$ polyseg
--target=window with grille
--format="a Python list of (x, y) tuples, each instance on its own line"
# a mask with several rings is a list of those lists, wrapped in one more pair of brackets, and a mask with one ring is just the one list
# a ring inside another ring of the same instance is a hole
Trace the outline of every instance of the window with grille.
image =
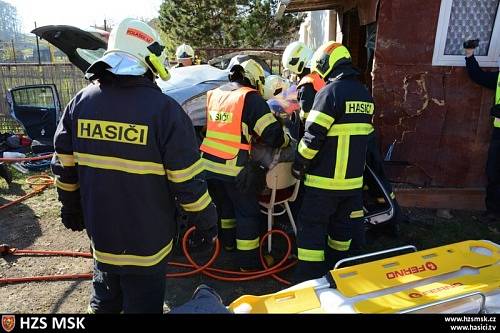
[(433, 66), (465, 66), (463, 44), (464, 41), (470, 39), (479, 39), (479, 46), (475, 52), (476, 57), (482, 67), (498, 67), (497, 63), (500, 53), (500, 21), (499, 6), (500, 0), (441, 0), (441, 5), (434, 50), (433, 61)]

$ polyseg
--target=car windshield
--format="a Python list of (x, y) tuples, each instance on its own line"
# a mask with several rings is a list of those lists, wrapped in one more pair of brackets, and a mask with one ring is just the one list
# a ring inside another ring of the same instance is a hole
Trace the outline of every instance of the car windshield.
[(96, 50), (77, 48), (76, 50), (77, 54), (87, 62), (90, 64), (92, 64), (98, 59), (102, 57), (106, 49), (100, 48)]

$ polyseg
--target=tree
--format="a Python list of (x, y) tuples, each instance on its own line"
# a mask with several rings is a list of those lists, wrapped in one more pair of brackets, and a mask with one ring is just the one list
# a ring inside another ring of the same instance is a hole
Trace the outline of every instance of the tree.
[(238, 37), (237, 14), (237, 7), (235, 1), (218, 0), (186, 0), (182, 1), (174, 0), (164, 0), (161, 6), (159, 19), (161, 28), (171, 42), (170, 51), (174, 51), (174, 45), (178, 45), (182, 43), (186, 43), (196, 48), (209, 46), (214, 47), (233, 47), (237, 46)]
[(284, 44), (294, 37), (303, 19), (303, 15), (287, 14), (277, 21), (274, 16), (279, 4), (279, 0), (186, 0), (182, 1), (172, 0), (164, 0), (161, 6), (159, 20), (161, 28), (170, 42), (169, 50), (173, 52), (174, 46), (185, 42), (195, 48), (204, 47), (221, 47), (225, 48), (242, 47), (272, 47), (278, 44)]
[(19, 32), (19, 20), (16, 7), (2, 0), (0, 0), (0, 40), (7, 41), (12, 39), (16, 39), (17, 35)]
[(242, 19), (240, 31), (240, 46), (247, 47), (273, 47), (285, 45), (292, 39), (296, 39), (296, 34), (305, 16), (294, 14), (286, 14), (276, 21), (275, 14), (281, 1), (277, 0), (255, 0), (253, 1), (243, 1), (242, 7)]

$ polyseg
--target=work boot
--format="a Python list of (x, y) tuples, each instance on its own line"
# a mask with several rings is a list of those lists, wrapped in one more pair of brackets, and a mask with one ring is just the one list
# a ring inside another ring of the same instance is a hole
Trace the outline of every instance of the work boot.
[(12, 182), (12, 175), (11, 173), (5, 164), (0, 164), (0, 177), (4, 178), (8, 185), (10, 185)]

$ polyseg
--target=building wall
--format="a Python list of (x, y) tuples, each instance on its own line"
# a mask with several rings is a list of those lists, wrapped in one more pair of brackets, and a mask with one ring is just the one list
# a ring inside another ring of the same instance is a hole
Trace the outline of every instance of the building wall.
[(450, 187), (480, 187), (485, 185), (484, 169), (492, 122), (489, 116), (489, 109), (493, 101), (493, 92), (484, 89), (470, 81), (464, 67), (432, 67), (432, 58), (441, 0), (380, 0), (377, 38), (373, 76), (373, 89), (377, 110), (376, 123), (381, 139), (381, 149), (385, 152), (390, 144), (396, 141), (392, 157), (394, 161), (408, 162), (408, 165), (394, 165), (390, 167), (389, 174), (392, 180), (427, 186)]

